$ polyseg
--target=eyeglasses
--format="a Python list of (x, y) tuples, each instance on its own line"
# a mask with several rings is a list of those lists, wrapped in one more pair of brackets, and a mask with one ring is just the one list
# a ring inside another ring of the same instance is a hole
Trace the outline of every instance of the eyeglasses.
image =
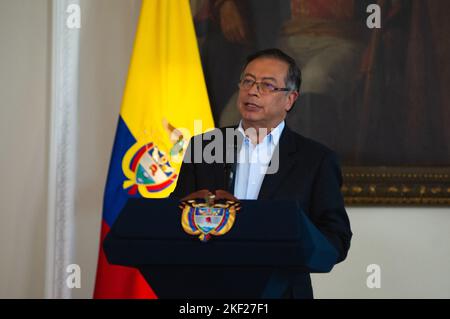
[(268, 94), (273, 92), (286, 91), (291, 91), (291, 89), (287, 88), (280, 88), (276, 87), (270, 83), (268, 82), (260, 81), (256, 81), (252, 79), (248, 78), (244, 78), (238, 83), (238, 87), (243, 90), (249, 90), (256, 84), (259, 93), (262, 94)]

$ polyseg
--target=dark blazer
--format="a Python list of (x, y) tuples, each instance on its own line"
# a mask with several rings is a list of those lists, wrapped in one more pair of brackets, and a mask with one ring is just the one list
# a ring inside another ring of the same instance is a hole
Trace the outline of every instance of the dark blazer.
[[(350, 246), (352, 234), (342, 195), (340, 189), (342, 182), (341, 170), (335, 153), (323, 145), (297, 134), (285, 126), (278, 143), (280, 159), (278, 172), (274, 174), (266, 175), (261, 186), (258, 199), (282, 199), (299, 201), (305, 213), (316, 226), (329, 240), (337, 250), (339, 254), (338, 262), (345, 259)], [(180, 174), (176, 188), (170, 197), (181, 198), (197, 190), (204, 189), (214, 190), (221, 189), (233, 191), (232, 184), (229, 179), (229, 172), (230, 165), (226, 163), (195, 163), (191, 160), (186, 160), (196, 151), (195, 147), (200, 147), (202, 151), (209, 142), (208, 139), (218, 131), (211, 132), (196, 136), (191, 139)], [(289, 273), (286, 289), (280, 297), (309, 298), (313, 297), (310, 277), (308, 273)], [(230, 150), (230, 146), (239, 145), (239, 141), (230, 141), (225, 139), (223, 152), (225, 153)], [(222, 134), (226, 137), (225, 128), (221, 128)]]

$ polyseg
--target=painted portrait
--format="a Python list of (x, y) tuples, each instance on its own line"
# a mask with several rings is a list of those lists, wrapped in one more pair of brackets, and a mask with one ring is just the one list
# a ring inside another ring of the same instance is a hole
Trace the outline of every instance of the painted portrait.
[[(448, 37), (450, 26), (446, 13), (450, 12), (450, 2), (443, 0), (428, 1), (414, 0), (233, 0), (190, 0), (198, 39), (206, 84), (216, 127), (238, 124), (239, 114), (236, 107), (237, 85), (246, 56), (255, 51), (276, 46), (295, 58), (302, 72), (302, 83), (299, 97), (286, 119), (288, 126), (298, 133), (323, 143), (337, 152), (343, 166), (344, 183), (342, 190), (348, 204), (425, 204), (450, 205), (450, 94), (448, 88), (450, 81), (450, 44)], [(371, 13), (367, 7), (375, 3), (379, 9), (380, 28), (369, 28), (367, 22)]]

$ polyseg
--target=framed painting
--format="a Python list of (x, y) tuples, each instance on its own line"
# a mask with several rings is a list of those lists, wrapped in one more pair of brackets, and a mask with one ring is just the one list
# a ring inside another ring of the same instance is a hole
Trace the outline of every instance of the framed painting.
[[(353, 205), (450, 205), (450, 93), (447, 89), (450, 78), (450, 44), (447, 39), (450, 23), (445, 14), (450, 11), (450, 2), (443, 0), (430, 1), (412, 0), (225, 0), (191, 0), (191, 4), (207, 87), (216, 126), (238, 124), (239, 116), (236, 106), (237, 88), (242, 66), (248, 54), (264, 48), (278, 47), (296, 59), (302, 72), (302, 83), (298, 100), (286, 119), (288, 126), (296, 132), (321, 142), (337, 152), (342, 163), (344, 182), (342, 189), (346, 202)], [(379, 10), (380, 28), (371, 28), (367, 22), (369, 17), (368, 6), (375, 3)]]

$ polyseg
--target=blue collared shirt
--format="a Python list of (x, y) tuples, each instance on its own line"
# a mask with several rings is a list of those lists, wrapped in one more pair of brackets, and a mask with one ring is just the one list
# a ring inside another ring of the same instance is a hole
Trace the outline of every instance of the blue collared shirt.
[(241, 148), (238, 155), (238, 159), (236, 171), (234, 194), (238, 199), (257, 199), (260, 189), (274, 150), (278, 143), (286, 122), (283, 121), (268, 134), (264, 138), (259, 144), (253, 144), (248, 136), (247, 137), (242, 126), (242, 120), (239, 124), (238, 129), (244, 136)]

